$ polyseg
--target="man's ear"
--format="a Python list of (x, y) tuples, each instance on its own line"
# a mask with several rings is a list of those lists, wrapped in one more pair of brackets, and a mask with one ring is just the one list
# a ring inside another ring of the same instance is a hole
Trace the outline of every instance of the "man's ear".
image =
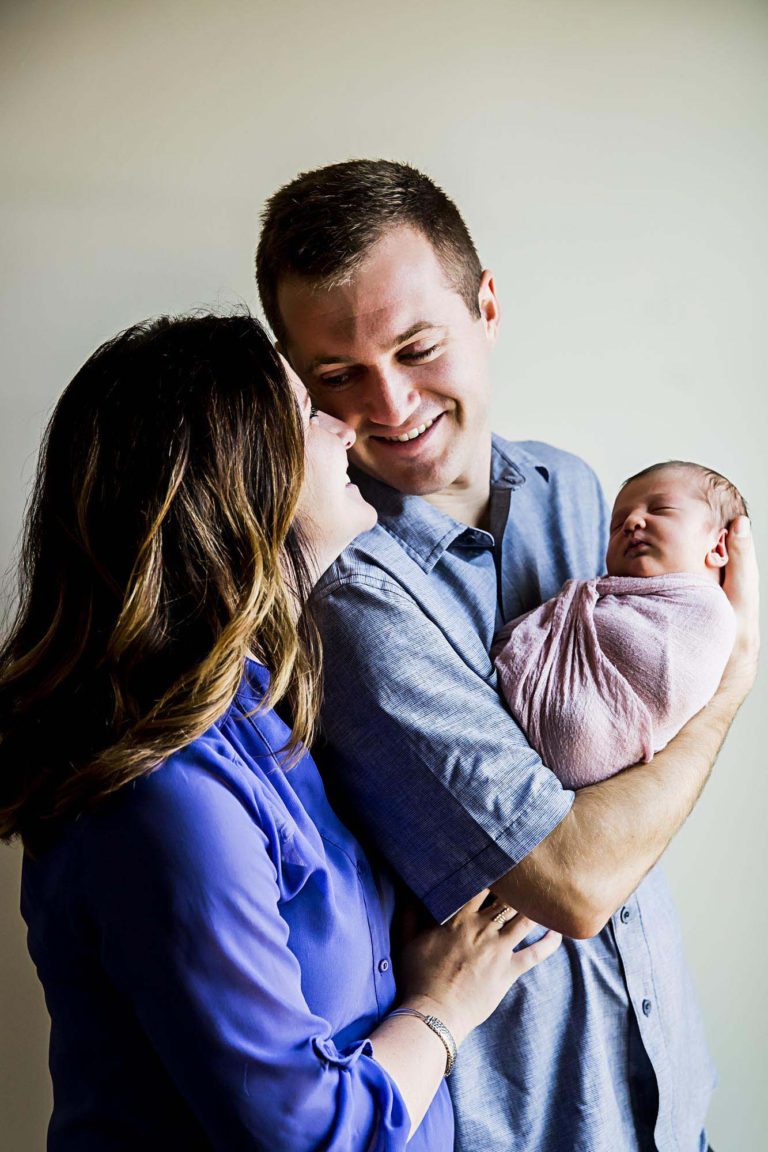
[(498, 333), (500, 321), (500, 309), (494, 282), (493, 273), (487, 269), (483, 271), (478, 292), (478, 304), (480, 315), (485, 327), (486, 336), (491, 344), (495, 343)]
[(709, 567), (715, 569), (720, 569), (724, 568), (728, 561), (728, 554), (726, 544), (726, 540), (728, 533), (727, 528), (722, 528), (719, 532), (715, 542), (707, 554), (705, 563)]

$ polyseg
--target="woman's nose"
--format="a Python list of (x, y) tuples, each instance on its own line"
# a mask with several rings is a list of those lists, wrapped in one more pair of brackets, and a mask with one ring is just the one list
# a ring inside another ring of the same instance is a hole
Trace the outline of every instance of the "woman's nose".
[(335, 435), (341, 440), (346, 450), (349, 450), (355, 442), (356, 438), (356, 433), (348, 424), (322, 411), (317, 411), (317, 418), (321, 426), (327, 431)]

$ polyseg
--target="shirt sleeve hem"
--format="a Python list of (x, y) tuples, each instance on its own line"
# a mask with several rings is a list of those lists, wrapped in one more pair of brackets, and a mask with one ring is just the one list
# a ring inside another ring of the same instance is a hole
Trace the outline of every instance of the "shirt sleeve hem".
[(490, 887), (523, 859), (561, 823), (572, 807), (575, 797), (572, 791), (564, 790), (553, 776), (550, 786), (539, 791), (534, 802), (481, 851), (465, 863), (462, 867), (443, 879), (420, 898), (439, 924), (447, 921), (469, 900), (484, 888)]
[(316, 1054), (324, 1064), (341, 1068), (347, 1068), (354, 1064), (362, 1056), (373, 1057), (373, 1049), (369, 1038), (351, 1044), (342, 1049), (338, 1049), (332, 1041), (315, 1036), (312, 1040), (312, 1046)]

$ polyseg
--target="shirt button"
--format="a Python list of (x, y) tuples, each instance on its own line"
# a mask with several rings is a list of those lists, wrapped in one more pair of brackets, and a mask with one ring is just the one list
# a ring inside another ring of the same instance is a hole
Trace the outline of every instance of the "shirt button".
[(382, 959), (378, 965), (379, 972), (384, 973), (388, 971), (390, 967), (390, 962), (386, 959)]
[(644, 999), (641, 1006), (643, 1012), (646, 1017), (650, 1015), (652, 1011), (652, 1002), (648, 999)]
[(620, 915), (620, 919), (622, 923), (626, 924), (631, 918), (632, 913), (630, 909), (626, 906), (621, 908)]

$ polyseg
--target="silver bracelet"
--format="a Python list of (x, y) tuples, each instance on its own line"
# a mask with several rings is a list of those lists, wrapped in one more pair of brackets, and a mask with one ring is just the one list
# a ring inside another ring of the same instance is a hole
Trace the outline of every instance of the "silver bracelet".
[(413, 1008), (399, 1008), (389, 1013), (388, 1018), (400, 1015), (411, 1015), (420, 1019), (435, 1033), (442, 1042), (446, 1051), (446, 1062), (444, 1077), (449, 1077), (455, 1063), (457, 1055), (457, 1047), (452, 1034), (446, 1025), (437, 1016), (425, 1014)]

